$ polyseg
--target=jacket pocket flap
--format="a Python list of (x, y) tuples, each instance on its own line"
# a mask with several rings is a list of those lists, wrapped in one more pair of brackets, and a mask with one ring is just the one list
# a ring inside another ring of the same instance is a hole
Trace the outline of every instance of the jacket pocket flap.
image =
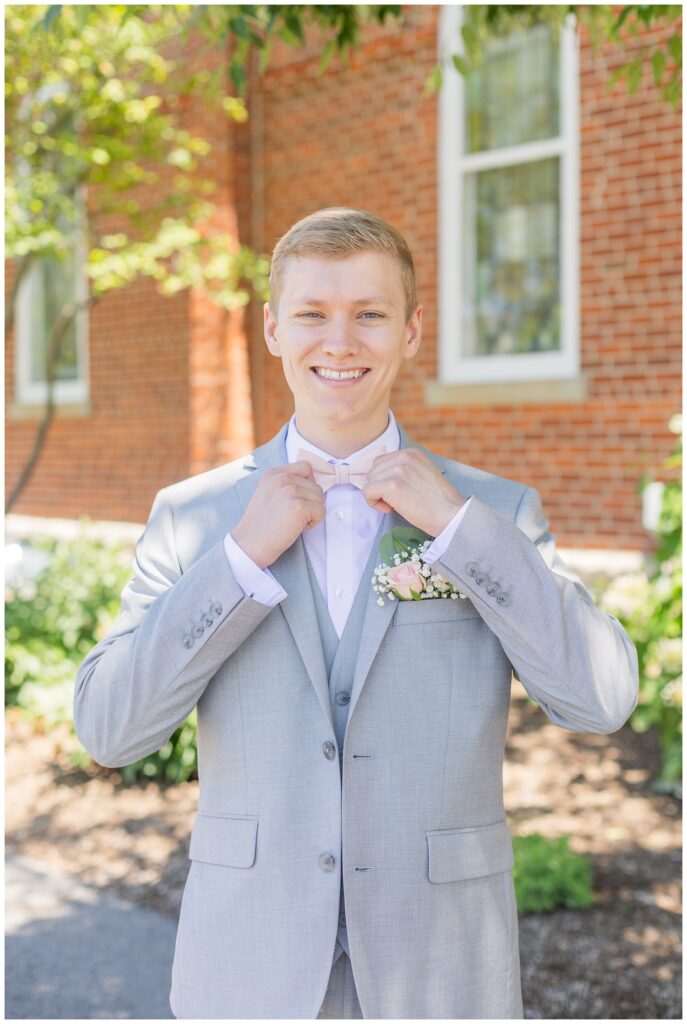
[(190, 859), (220, 865), (248, 868), (255, 863), (258, 821), (257, 817), (221, 816), (198, 812), (192, 832), (189, 853)]
[(440, 883), (481, 877), (512, 869), (514, 862), (513, 848), (506, 820), (486, 826), (478, 826), (459, 829), (433, 830), (426, 833), (427, 837), (429, 861), (429, 878), (431, 882)]
[(469, 599), (433, 598), (422, 600), (397, 600), (392, 620), (392, 625), (421, 624), (435, 622), (454, 621), (470, 618), (480, 618), (479, 612)]

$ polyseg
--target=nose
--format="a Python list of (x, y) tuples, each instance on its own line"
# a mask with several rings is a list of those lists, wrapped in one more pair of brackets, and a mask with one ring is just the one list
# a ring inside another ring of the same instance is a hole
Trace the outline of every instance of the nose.
[(343, 358), (358, 351), (360, 346), (354, 331), (345, 316), (336, 316), (331, 318), (325, 329), (322, 341), (322, 351), (336, 358)]

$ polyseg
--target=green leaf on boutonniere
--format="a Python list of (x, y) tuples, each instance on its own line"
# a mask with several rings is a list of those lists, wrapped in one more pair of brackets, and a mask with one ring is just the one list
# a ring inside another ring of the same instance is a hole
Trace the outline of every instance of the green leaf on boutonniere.
[[(382, 561), (389, 565), (393, 565), (393, 555), (408, 552), (411, 547), (419, 547), (427, 540), (433, 539), (419, 528), (412, 526), (395, 527), (381, 538), (379, 550)], [(419, 595), (414, 595), (414, 599), (420, 599)]]

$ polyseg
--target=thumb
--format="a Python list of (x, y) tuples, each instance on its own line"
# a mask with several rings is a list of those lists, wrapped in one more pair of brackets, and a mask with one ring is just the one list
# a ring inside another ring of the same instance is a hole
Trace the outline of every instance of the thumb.
[(367, 503), (373, 508), (379, 511), (385, 512), (389, 512), (393, 511), (393, 507), (381, 498), (366, 498)]

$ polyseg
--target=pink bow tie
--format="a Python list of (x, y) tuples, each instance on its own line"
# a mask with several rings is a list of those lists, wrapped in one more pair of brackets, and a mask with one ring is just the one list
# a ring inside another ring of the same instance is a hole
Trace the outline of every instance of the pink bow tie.
[(348, 463), (334, 464), (328, 462), (309, 450), (299, 449), (297, 455), (297, 461), (308, 461), (312, 466), (315, 481), (322, 489), (325, 494), (330, 487), (339, 484), (351, 484), (362, 490), (366, 482), (368, 474), (372, 468), (375, 459), (387, 451), (386, 446), (379, 446), (366, 455)]

